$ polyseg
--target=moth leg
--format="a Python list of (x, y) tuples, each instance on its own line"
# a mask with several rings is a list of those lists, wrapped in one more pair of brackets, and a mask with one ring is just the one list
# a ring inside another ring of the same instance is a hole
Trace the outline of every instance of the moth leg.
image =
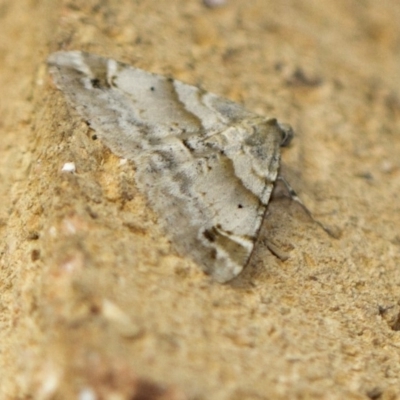
[(289, 253), (282, 250), (272, 242), (271, 241), (267, 239), (265, 242), (266, 245), (270, 252), (275, 256), (282, 261), (286, 261), (290, 257)]

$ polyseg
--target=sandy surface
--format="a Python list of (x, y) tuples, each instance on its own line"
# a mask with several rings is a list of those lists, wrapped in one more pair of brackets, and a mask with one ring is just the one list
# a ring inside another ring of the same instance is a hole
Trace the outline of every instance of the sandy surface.
[[(400, 231), (400, 5), (394, 0), (227, 1), (223, 8), (207, 8), (198, 0), (142, 1), (1, 1), (0, 6), (0, 131), (0, 230), (1, 234), (0, 305), (0, 391), (2, 399), (286, 399), (400, 399)], [(244, 104), (250, 110), (289, 122), (296, 131), (295, 139), (283, 155), (283, 172), (316, 219), (329, 228), (335, 237), (330, 236), (295, 203), (278, 196), (271, 203), (253, 259), (243, 274), (229, 285), (219, 285), (203, 274), (193, 262), (177, 255), (157, 224), (157, 219), (135, 186), (133, 164), (123, 164), (99, 142), (91, 140), (93, 133), (56, 90), (46, 71), (45, 60), (50, 51), (80, 49), (111, 57), (157, 73), (168, 74)], [(281, 261), (267, 249), (271, 242), (289, 258)], [(76, 174), (61, 173), (65, 162), (75, 162)]]

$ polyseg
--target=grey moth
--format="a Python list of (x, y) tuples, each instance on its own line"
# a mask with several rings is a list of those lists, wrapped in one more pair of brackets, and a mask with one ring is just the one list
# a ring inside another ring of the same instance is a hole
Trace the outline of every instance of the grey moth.
[(190, 257), (207, 273), (219, 282), (226, 282), (237, 276), (248, 263), (255, 245), (280, 165), (280, 147), (288, 143), (292, 136), (291, 128), (273, 118), (267, 118), (248, 111), (238, 104), (185, 83), (123, 64), (112, 59), (78, 51), (54, 52), (48, 59), (49, 70), (57, 87), (65, 94), (67, 100), (90, 125), (104, 144), (116, 155), (133, 161), (136, 167), (135, 177), (137, 187), (145, 196), (150, 207), (154, 210), (165, 233), (170, 237), (178, 253)]

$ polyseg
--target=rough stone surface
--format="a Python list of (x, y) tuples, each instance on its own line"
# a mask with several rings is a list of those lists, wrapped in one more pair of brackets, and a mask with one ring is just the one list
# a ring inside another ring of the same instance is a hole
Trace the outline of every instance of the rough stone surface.
[[(241, 399), (400, 399), (400, 78), (400, 5), (393, 0), (342, 0), (228, 1), (220, 8), (206, 8), (201, 0), (141, 1), (5, 1), (0, 1), (0, 134), (0, 247), (0, 397), (6, 399)], [(170, 75), (245, 104), (248, 109), (291, 123), (298, 135), (284, 154), (284, 174), (317, 220), (329, 227), (335, 238), (326, 234), (296, 203), (278, 195), (272, 202), (252, 262), (239, 278), (226, 286), (214, 282), (187, 260), (177, 256), (158, 227), (156, 218), (134, 186), (134, 169), (107, 151), (54, 87), (43, 63), (50, 52), (63, 49), (84, 50), (112, 57), (154, 72)], [(271, 243), (289, 259), (283, 261), (270, 253)], [(66, 162), (75, 162), (76, 173), (61, 172)]]

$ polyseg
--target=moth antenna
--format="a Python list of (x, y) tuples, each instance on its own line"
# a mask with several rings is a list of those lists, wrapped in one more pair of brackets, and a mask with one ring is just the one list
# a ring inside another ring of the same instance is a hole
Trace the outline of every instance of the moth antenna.
[(292, 200), (298, 203), (310, 218), (313, 222), (320, 226), (328, 235), (334, 238), (337, 238), (337, 236), (331, 229), (315, 218), (314, 217), (311, 212), (307, 207), (301, 200), (295, 191), (288, 182), (283, 176), (279, 175), (276, 179), (282, 182), (289, 195), (291, 199)]

